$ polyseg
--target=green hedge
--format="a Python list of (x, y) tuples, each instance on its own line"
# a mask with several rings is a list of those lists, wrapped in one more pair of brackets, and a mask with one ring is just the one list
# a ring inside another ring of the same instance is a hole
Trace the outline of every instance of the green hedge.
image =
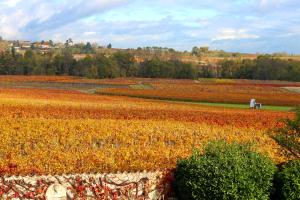
[(299, 200), (300, 198), (300, 160), (294, 160), (296, 161), (291, 161), (282, 167), (282, 169), (277, 173), (275, 177), (275, 181), (276, 191), (274, 195), (274, 199), (279, 200)]
[(276, 171), (276, 166), (266, 157), (250, 150), (250, 146), (238, 144), (228, 144), (224, 142), (215, 142), (208, 144), (203, 155), (195, 151), (191, 158), (184, 160), (178, 162), (175, 174), (175, 190), (179, 199), (186, 200), (218, 199), (219, 200), (253, 200), (260, 200), (269, 199), (272, 188), (273, 177)]

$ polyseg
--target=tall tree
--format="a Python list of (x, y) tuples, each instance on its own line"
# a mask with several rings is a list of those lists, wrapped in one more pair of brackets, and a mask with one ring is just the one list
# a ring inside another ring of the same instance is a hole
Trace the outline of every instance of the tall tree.
[(134, 76), (136, 75), (137, 71), (134, 66), (134, 58), (130, 53), (126, 52), (120, 52), (122, 51), (115, 53), (113, 56), (113, 58), (116, 62), (121, 71), (122, 75), (127, 77)]

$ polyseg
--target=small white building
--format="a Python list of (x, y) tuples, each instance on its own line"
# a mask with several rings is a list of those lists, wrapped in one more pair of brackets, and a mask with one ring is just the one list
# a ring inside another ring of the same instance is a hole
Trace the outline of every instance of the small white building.
[(256, 100), (255, 99), (251, 99), (250, 102), (250, 108), (253, 109), (254, 109), (256, 104)]
[(262, 103), (257, 103), (255, 99), (251, 99), (250, 102), (250, 109), (262, 109)]

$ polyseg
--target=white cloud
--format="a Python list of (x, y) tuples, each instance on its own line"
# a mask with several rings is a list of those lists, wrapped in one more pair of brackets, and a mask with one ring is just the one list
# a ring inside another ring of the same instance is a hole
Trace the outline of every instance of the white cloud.
[(95, 35), (97, 33), (94, 31), (90, 31), (82, 33), (87, 36)]
[(2, 0), (4, 1), (0, 1), (0, 6), (2, 4), (4, 6), (14, 7), (15, 6), (20, 2), (23, 0)]
[(277, 6), (284, 3), (288, 2), (288, 0), (259, 0), (259, 6), (263, 7), (276, 6)]
[(240, 29), (226, 28), (222, 28), (224, 29), (220, 29), (217, 34), (213, 39), (212, 37), (212, 41), (225, 40), (230, 40), (247, 39), (256, 39), (260, 37), (257, 35), (248, 33), (248, 30), (246, 29)]
[(2, 1), (0, 0), (0, 35), (9, 39), (39, 39), (39, 35), (44, 31), (54, 30), (77, 21), (96, 14), (105, 12), (111, 9), (122, 5), (129, 0), (92, 0), (88, 1), (80, 0), (74, 0), (71, 2), (70, 0), (62, 1), (51, 0), (47, 1), (43, 0), (33, 0), (29, 1), (19, 0), (8, 0)]
[(97, 42), (101, 44), (113, 43), (115, 47), (131, 48), (141, 46), (166, 46), (183, 50), (188, 50), (197, 45), (206, 44), (212, 47), (232, 51), (238, 50), (256, 52), (256, 50), (267, 51), (279, 51), (300, 52), (299, 42), (300, 6), (300, 0), (222, 0), (197, 1), (193, 0), (93, 0), (87, 1), (83, 0), (0, 0), (0, 35), (6, 39), (33, 40), (54, 40), (64, 41), (70, 37), (75, 41), (84, 41)]

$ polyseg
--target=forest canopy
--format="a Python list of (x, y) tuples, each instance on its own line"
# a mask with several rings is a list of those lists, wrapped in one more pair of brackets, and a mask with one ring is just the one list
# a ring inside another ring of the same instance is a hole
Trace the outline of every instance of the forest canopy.
[(59, 53), (51, 53), (43, 54), (30, 50), (26, 51), (24, 55), (8, 51), (0, 53), (0, 75), (68, 75), (92, 78), (105, 78), (128, 77), (163, 78), (187, 79), (206, 78), (252, 79), (267, 80), (277, 80), (300, 81), (300, 62), (293, 60), (284, 60), (268, 55), (259, 56), (257, 59), (225, 59), (214, 65), (209, 64), (205, 65), (188, 63), (183, 62), (178, 59), (174, 58), (168, 60), (164, 60), (158, 57), (146, 59), (141, 62), (135, 62), (134, 55), (129, 52), (117, 52), (109, 56), (100, 53), (89, 56), (79, 60), (75, 60), (71, 51), (65, 49)]

